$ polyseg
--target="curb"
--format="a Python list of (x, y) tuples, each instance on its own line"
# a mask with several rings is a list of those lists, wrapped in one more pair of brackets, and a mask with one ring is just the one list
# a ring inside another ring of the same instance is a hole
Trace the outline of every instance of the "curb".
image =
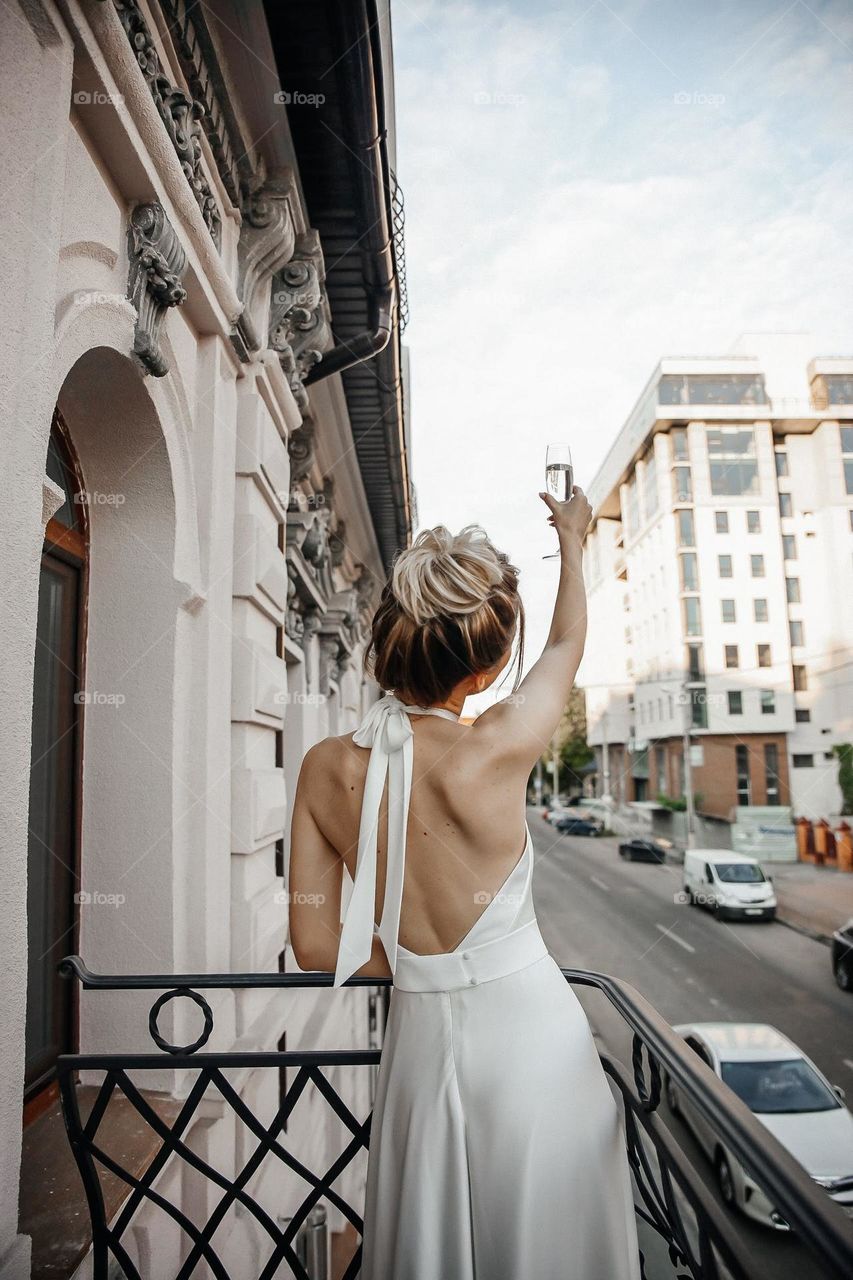
[(828, 947), (832, 946), (832, 940), (831, 936), (825, 934), (806, 925), (799, 923), (780, 914), (777, 907), (776, 920), (783, 925), (800, 934), (818, 942)]

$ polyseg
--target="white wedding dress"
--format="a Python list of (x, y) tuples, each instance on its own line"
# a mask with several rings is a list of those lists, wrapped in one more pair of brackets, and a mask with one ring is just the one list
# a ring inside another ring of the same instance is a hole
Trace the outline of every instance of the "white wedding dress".
[(393, 975), (393, 988), (370, 1136), (361, 1280), (640, 1280), (632, 1193), (620, 1119), (580, 1003), (547, 951), (537, 925), (532, 898), (533, 849), (529, 831), (521, 858), (461, 943), (452, 952), (418, 956), (397, 943), (413, 755), (412, 729), (407, 712), (455, 717), (444, 709), (407, 707), (388, 694), (369, 711), (353, 740), (372, 750), (365, 785), (354, 886), (345, 911), (335, 985), (340, 985), (369, 958), (373, 939), (377, 826), (386, 777), (388, 781), (388, 843), (386, 889), (379, 929)]

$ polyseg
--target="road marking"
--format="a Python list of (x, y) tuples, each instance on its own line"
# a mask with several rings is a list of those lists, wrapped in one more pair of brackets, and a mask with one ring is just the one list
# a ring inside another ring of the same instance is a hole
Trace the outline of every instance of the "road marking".
[(610, 886), (594, 875), (590, 877), (591, 881), (603, 890), (609, 892), (610, 890)]
[(695, 953), (695, 948), (672, 932), (672, 927), (668, 928), (657, 922), (654, 926), (663, 934), (691, 953)]

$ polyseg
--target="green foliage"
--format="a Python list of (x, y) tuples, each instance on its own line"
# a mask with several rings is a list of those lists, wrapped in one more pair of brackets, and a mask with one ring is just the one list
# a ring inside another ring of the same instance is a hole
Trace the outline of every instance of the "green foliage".
[(834, 752), (839, 762), (838, 767), (838, 781), (842, 794), (842, 803), (841, 812), (844, 816), (853, 814), (853, 744), (845, 743), (834, 746)]

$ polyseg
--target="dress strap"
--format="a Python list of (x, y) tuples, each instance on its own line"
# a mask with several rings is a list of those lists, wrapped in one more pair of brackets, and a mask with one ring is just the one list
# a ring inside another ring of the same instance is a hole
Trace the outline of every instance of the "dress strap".
[(397, 941), (404, 879), (406, 838), (413, 768), (413, 733), (409, 715), (435, 715), (454, 720), (459, 718), (448, 709), (407, 706), (392, 695), (387, 694), (372, 706), (353, 736), (356, 745), (371, 749), (363, 794), (354, 882), (342, 923), (334, 986), (340, 986), (370, 959), (373, 945), (377, 866), (377, 839), (382, 796), (388, 779), (388, 833), (384, 898), (378, 930), (392, 973), (396, 968)]

